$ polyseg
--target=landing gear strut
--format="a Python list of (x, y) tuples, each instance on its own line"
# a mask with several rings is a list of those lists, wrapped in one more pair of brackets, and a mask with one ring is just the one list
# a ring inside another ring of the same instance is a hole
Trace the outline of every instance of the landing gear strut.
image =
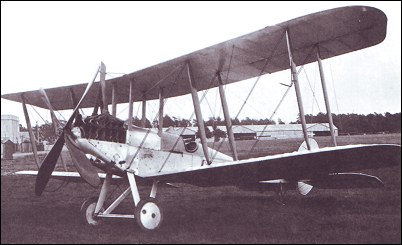
[(285, 189), (283, 184), (281, 183), (280, 182), (278, 189), (276, 190), (276, 194), (278, 198), (279, 199), (276, 199), (277, 202), (282, 205), (285, 205), (284, 200), (285, 195), (287, 190)]

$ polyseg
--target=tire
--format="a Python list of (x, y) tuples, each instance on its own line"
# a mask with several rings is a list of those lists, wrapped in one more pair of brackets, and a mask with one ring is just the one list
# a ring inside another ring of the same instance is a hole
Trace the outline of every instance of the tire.
[[(101, 224), (101, 222), (100, 218), (96, 217), (95, 213), (94, 213), (96, 206), (98, 198), (96, 197), (92, 197), (87, 199), (83, 202), (83, 203), (81, 207), (81, 215), (85, 223), (86, 223), (92, 226), (96, 226), (100, 224)], [(103, 206), (101, 210), (102, 211), (104, 211)]]
[(163, 220), (163, 213), (156, 199), (154, 198), (148, 198), (140, 201), (135, 210), (135, 218), (138, 224), (142, 230), (149, 231), (157, 230), (160, 226)]

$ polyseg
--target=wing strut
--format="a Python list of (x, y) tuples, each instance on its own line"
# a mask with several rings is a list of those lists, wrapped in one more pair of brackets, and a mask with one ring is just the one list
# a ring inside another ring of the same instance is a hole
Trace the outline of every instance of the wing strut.
[(134, 98), (133, 94), (134, 84), (134, 80), (132, 79), (130, 80), (129, 93), (129, 101), (128, 118), (128, 130), (132, 131), (133, 115), (133, 111), (134, 103), (133, 105)]
[(163, 126), (163, 122), (164, 104), (164, 92), (163, 88), (160, 88), (159, 91), (159, 110), (158, 117), (159, 115), (158, 121), (159, 119), (158, 128), (158, 135), (161, 136), (162, 136)]
[(229, 111), (225, 94), (225, 91), (223, 87), (223, 82), (219, 70), (217, 74), (217, 75), (219, 83), (219, 90), (224, 117), (230, 145), (232, 151), (233, 157), (233, 159), (237, 161), (238, 159), (237, 151), (233, 132), (232, 127), (231, 119), (230, 118)]
[(146, 101), (147, 103), (146, 98), (145, 92), (143, 95), (142, 106), (142, 112), (141, 123), (141, 127), (145, 128), (146, 126)]
[(328, 117), (331, 134), (332, 141), (334, 146), (337, 146), (335, 135), (334, 127), (333, 122), (332, 115), (328, 98), (327, 88), (326, 85), (324, 73), (321, 60), (319, 46), (317, 46), (317, 59), (320, 75), (323, 93), (326, 107), (327, 115)]
[(303, 132), (305, 140), (308, 150), (312, 150), (311, 149), (308, 139), (308, 136), (305, 117), (301, 93), (299, 85), (297, 72), (296, 68), (296, 64), (294, 62), (292, 57), (292, 53), (288, 30), (286, 30), (286, 41), (287, 45), (290, 64), (292, 80), (292, 82), (295, 86), (295, 88), (297, 99), (299, 110), (300, 117), (302, 125)]
[(211, 162), (209, 158), (208, 149), (206, 138), (206, 135), (204, 123), (201, 110), (199, 98), (197, 92), (197, 90), (194, 85), (194, 82), (191, 68), (190, 63), (187, 63), (187, 69), (189, 81), (190, 88), (193, 102), (195, 112), (198, 126), (198, 129), (200, 133), (200, 137), (203, 150), (208, 166)]
[(112, 112), (112, 116), (116, 117), (117, 105), (117, 86), (115, 82), (113, 83), (112, 84)]
[(38, 167), (39, 169), (39, 160), (37, 150), (35, 137), (33, 133), (31, 124), (26, 105), (26, 102), (24, 94), (21, 94), (22, 103), (23, 109), (24, 114), (27, 125), (28, 130), (31, 143), (34, 156), (36, 164)]

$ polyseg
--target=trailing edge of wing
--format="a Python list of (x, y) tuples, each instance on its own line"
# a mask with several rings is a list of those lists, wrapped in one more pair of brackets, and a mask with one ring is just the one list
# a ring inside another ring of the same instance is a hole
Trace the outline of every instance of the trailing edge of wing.
[[(165, 88), (165, 98), (189, 94), (188, 77), (185, 67), (187, 63), (191, 63), (196, 89), (203, 90), (218, 86), (216, 71), (222, 72), (225, 83), (231, 83), (259, 76), (265, 74), (284, 70), (289, 68), (289, 63), (286, 44), (284, 37), (285, 30), (288, 30), (293, 50), (293, 59), (298, 66), (316, 61), (315, 49), (319, 46), (321, 58), (324, 59), (366, 48), (377, 44), (383, 41), (386, 35), (387, 17), (381, 10), (372, 7), (360, 6), (353, 6), (333, 9), (304, 16), (250, 33), (194, 52), (126, 75), (105, 81), (110, 86), (114, 82), (117, 86), (117, 103), (127, 103), (129, 98), (129, 83), (134, 80), (135, 88), (133, 95), (136, 101), (142, 101), (145, 95), (147, 100), (158, 99), (159, 88)], [(45, 89), (53, 106), (57, 110), (72, 109), (74, 104), (65, 102), (70, 100), (70, 94), (65, 92), (72, 90), (78, 97), (84, 93), (86, 84)], [(24, 93), (27, 103), (44, 108), (48, 108), (38, 95), (39, 91), (30, 91)], [(94, 107), (99, 86), (99, 82), (94, 84), (94, 86), (83, 103), (82, 108)], [(12, 94), (2, 95), (2, 98), (14, 101), (21, 102), (21, 92)], [(111, 89), (107, 93), (108, 103), (111, 103)]]
[(333, 189), (356, 188), (380, 188), (384, 186), (384, 184), (378, 177), (360, 173), (335, 173), (337, 174), (332, 174), (324, 176), (312, 180), (307, 182), (315, 187), (323, 189)]

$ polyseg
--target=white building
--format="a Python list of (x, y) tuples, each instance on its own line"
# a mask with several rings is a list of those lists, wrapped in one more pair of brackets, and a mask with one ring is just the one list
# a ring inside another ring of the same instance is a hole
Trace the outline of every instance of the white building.
[[(304, 137), (302, 128), (302, 124), (279, 124), (275, 125), (247, 125), (250, 129), (256, 132), (256, 138), (263, 140), (275, 139), (298, 138), (302, 138)], [(329, 123), (314, 123), (312, 124), (306, 124), (307, 132), (310, 137), (315, 136), (331, 136), (330, 130)], [(338, 129), (334, 124), (334, 135), (338, 137)]]
[[(236, 140), (251, 139), (270, 140), (275, 139), (298, 138), (302, 138), (304, 137), (301, 124), (279, 124), (275, 125), (234, 125), (233, 130), (234, 136)], [(330, 130), (329, 123), (315, 123), (311, 124), (306, 124), (309, 137), (316, 136), (330, 136)], [(195, 135), (198, 130), (198, 127), (188, 127), (184, 129), (180, 127), (170, 131), (170, 132), (181, 135), (186, 138), (191, 138), (195, 139)], [(335, 136), (338, 136), (338, 128), (334, 125), (334, 131)], [(218, 126), (219, 129), (226, 132), (226, 126)], [(212, 127), (208, 127), (212, 133), (213, 130)]]
[(11, 115), (1, 115), (1, 141), (11, 140), (14, 143), (22, 143), (20, 142), (19, 129), (19, 119), (17, 116)]

